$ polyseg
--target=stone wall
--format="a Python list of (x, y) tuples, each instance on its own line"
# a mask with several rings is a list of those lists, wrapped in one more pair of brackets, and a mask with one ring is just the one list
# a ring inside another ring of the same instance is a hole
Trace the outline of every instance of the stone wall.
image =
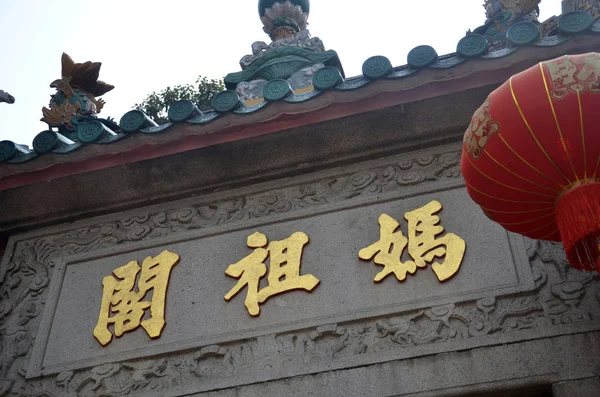
[[(552, 390), (556, 396), (592, 396), (599, 388), (600, 282), (597, 276), (570, 269), (558, 244), (528, 240), (506, 232), (487, 219), (467, 195), (460, 173), (460, 144), (452, 144), (261, 183), (12, 235), (0, 266), (0, 315), (2, 319), (2, 351), (0, 361), (0, 395), (49, 396), (182, 396), (186, 395), (241, 396), (268, 395), (311, 396), (440, 396), (473, 395), (519, 389)], [(403, 214), (437, 199), (444, 207), (439, 216), (446, 233), (454, 233), (466, 240), (467, 250), (458, 274), (441, 284), (429, 265), (399, 283), (392, 274), (378, 284), (372, 280), (382, 267), (358, 259), (358, 251), (379, 239), (378, 215), (385, 212), (399, 221), (407, 233)], [(181, 261), (172, 271), (166, 306), (166, 325), (159, 339), (151, 340), (141, 327), (102, 347), (93, 337), (102, 295), (102, 278), (126, 262), (157, 255), (165, 249), (180, 254)], [(244, 306), (245, 291), (228, 302), (222, 298), (237, 281), (224, 273), (227, 267), (250, 253), (245, 237), (259, 230), (271, 240), (282, 240), (299, 230), (311, 238), (304, 250), (301, 273), (319, 277), (320, 283), (311, 293), (293, 290), (265, 301), (258, 317), (251, 317)]]

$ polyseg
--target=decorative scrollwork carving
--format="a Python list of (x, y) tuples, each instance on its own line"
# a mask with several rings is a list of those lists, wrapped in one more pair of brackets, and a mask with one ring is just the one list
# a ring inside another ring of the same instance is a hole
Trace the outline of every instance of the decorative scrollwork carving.
[[(48, 288), (50, 271), (54, 265), (53, 258), (151, 239), (185, 231), (312, 208), (362, 197), (374, 197), (381, 193), (433, 181), (459, 178), (460, 151), (454, 151), (400, 162), (391, 162), (357, 172), (348, 173), (308, 183), (213, 203), (166, 209), (48, 235), (18, 241), (8, 254), (11, 259), (5, 263), (0, 274), (0, 344), (2, 351), (0, 362), (0, 396), (11, 392), (25, 396), (75, 396), (145, 394), (181, 388), (189, 393), (190, 387), (205, 390), (227, 386), (235, 373), (235, 380), (251, 383), (259, 378), (264, 380), (296, 375), (308, 365), (326, 368), (342, 368), (351, 356), (353, 362), (369, 361), (379, 352), (402, 352), (409, 347), (476, 338), (507, 332), (515, 334), (524, 330), (545, 330), (556, 325), (586, 321), (599, 316), (600, 282), (587, 273), (581, 273), (569, 267), (559, 244), (526, 240), (526, 247), (531, 263), (535, 286), (533, 290), (516, 296), (490, 296), (474, 301), (447, 304), (419, 310), (271, 335), (190, 350), (156, 358), (113, 363), (26, 381), (23, 372), (37, 329)], [(277, 371), (264, 371), (273, 367)]]

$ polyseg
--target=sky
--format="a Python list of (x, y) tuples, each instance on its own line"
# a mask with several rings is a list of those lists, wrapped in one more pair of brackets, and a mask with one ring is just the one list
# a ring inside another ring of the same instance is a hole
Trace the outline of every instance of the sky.
[[(41, 108), (48, 105), (51, 94), (55, 92), (48, 84), (61, 76), (60, 55), (66, 51), (76, 62), (101, 61), (100, 79), (116, 87), (102, 97), (107, 102), (99, 117), (112, 117), (116, 120), (151, 93), (176, 84), (194, 83), (198, 75), (222, 79), (227, 73), (240, 71), (239, 61), (245, 54), (251, 54), (251, 44), (255, 41), (270, 42), (258, 17), (257, 0), (113, 0), (91, 1), (71, 0), (0, 0), (0, 88), (16, 97), (15, 105), (0, 104), (0, 138), (30, 145), (35, 135), (48, 128), (41, 120)], [(406, 65), (406, 56), (411, 49), (422, 44), (432, 45), (440, 55), (455, 51), (457, 43), (469, 28), (473, 29), (484, 23), (485, 15), (481, 0), (377, 0), (359, 1), (312, 0), (308, 28), (313, 37), (319, 37), (328, 49), (338, 52), (347, 77), (361, 74), (362, 63), (372, 55), (383, 55), (389, 58), (394, 66)], [(540, 21), (561, 13), (560, 0), (542, 0)]]

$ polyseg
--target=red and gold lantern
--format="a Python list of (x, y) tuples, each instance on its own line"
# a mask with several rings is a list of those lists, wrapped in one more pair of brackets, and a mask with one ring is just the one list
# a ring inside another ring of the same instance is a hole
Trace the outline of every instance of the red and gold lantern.
[(565, 56), (539, 64), (512, 77), (492, 93), (474, 115), (471, 123), (464, 136), (461, 169), (471, 198), (481, 207), (488, 217), (508, 230), (536, 239), (562, 241), (569, 261), (576, 268), (590, 270), (600, 269), (599, 257), (600, 217), (600, 54), (591, 53), (575, 56)]

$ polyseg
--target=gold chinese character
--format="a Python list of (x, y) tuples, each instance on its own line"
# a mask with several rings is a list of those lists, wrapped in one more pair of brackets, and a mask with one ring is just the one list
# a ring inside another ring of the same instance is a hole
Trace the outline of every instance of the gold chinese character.
[[(309, 240), (307, 234), (300, 232), (294, 233), (285, 240), (268, 242), (267, 238), (264, 234), (257, 232), (248, 237), (247, 244), (249, 248), (254, 248), (253, 252), (238, 262), (229, 266), (225, 272), (228, 276), (240, 279), (225, 296), (225, 300), (229, 301), (247, 285), (248, 286), (245, 305), (250, 315), (257, 317), (260, 313), (259, 304), (264, 302), (272, 296), (288, 291), (302, 289), (311, 292), (321, 281), (312, 275), (300, 275), (300, 266), (303, 249)], [(267, 267), (265, 261), (270, 254), (270, 271), (267, 279), (269, 285), (259, 291), (260, 279), (267, 274)]]
[[(436, 215), (442, 208), (441, 204), (434, 200), (423, 207), (406, 213), (404, 217), (408, 223), (408, 238), (404, 236), (401, 230), (396, 231), (400, 225), (395, 219), (386, 214), (381, 214), (379, 218), (380, 230), (380, 239), (375, 243), (359, 251), (359, 258), (368, 261), (373, 258), (374, 263), (384, 266), (384, 269), (375, 276), (374, 281), (379, 282), (393, 272), (399, 281), (405, 280), (407, 273), (414, 274), (417, 268), (424, 268), (436, 258), (444, 257), (443, 263), (435, 262), (431, 266), (440, 282), (447, 280), (457, 273), (462, 262), (466, 247), (465, 240), (450, 232), (440, 238), (435, 238), (445, 231), (439, 223), (441, 219)], [(404, 250), (407, 246), (409, 254), (413, 261), (402, 262), (401, 257)]]
[[(93, 333), (97, 340), (105, 347), (112, 339), (112, 334), (108, 328), (110, 324), (114, 324), (114, 333), (116, 337), (120, 337), (126, 332), (132, 331), (141, 325), (152, 339), (159, 337), (165, 325), (165, 318), (164, 314), (167, 286), (172, 268), (179, 262), (179, 255), (165, 250), (156, 257), (147, 257), (140, 268), (137, 261), (132, 261), (125, 265), (114, 270), (112, 275), (103, 278), (103, 296), (98, 321)], [(152, 289), (152, 297), (150, 301), (142, 299)], [(151, 312), (149, 318), (141, 321), (147, 309)], [(133, 290), (139, 272), (140, 274), (137, 283), (137, 291)], [(114, 316), (110, 317), (111, 312)]]

